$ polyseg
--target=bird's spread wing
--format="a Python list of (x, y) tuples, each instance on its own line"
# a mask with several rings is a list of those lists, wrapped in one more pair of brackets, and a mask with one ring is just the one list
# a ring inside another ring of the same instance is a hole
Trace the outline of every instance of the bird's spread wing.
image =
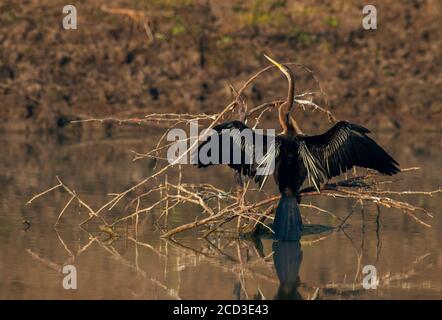
[[(252, 178), (262, 187), (266, 180), (267, 176), (273, 173), (274, 165), (278, 149), (278, 143), (273, 136), (260, 134), (250, 128), (240, 121), (229, 121), (213, 127), (216, 133), (208, 137), (208, 139), (199, 145), (197, 151), (197, 163), (199, 168), (217, 164), (225, 164), (242, 174)], [(217, 138), (219, 142), (216, 156), (212, 156), (213, 149), (209, 151), (205, 150), (214, 138)], [(223, 158), (223, 154), (227, 151), (225, 145), (223, 148), (222, 143), (224, 135), (227, 135), (229, 142), (229, 155)], [(204, 161), (202, 157), (207, 152), (210, 157), (210, 161)], [(249, 130), (249, 134), (245, 134), (245, 130)]]
[(333, 177), (337, 176), (355, 166), (363, 167), (373, 169), (383, 174), (390, 175), (395, 174), (399, 172), (398, 164), (388, 153), (366, 134), (371, 131), (361, 126), (343, 121), (340, 121), (325, 133), (321, 135), (303, 137), (300, 141), (299, 146), (299, 155), (307, 169), (308, 177), (318, 190), (319, 184), (324, 182)]

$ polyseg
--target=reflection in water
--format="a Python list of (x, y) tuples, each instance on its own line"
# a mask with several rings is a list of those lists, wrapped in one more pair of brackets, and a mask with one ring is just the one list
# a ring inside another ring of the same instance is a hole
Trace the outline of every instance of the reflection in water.
[(302, 262), (303, 252), (302, 254), (301, 245), (299, 241), (277, 241), (272, 244), (274, 265), (280, 283), (278, 291), (274, 299), (297, 300), (301, 300), (302, 297), (298, 290), (300, 283), (299, 273)]

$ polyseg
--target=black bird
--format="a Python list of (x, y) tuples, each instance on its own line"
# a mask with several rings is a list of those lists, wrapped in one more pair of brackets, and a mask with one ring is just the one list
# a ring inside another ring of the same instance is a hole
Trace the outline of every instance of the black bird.
[[(279, 63), (266, 56), (271, 62), (281, 70), (288, 80), (288, 92), (287, 99), (279, 108), (278, 113), (282, 132), (274, 137), (260, 134), (239, 121), (231, 121), (220, 124), (213, 128), (217, 132), (198, 146), (198, 167), (206, 167), (213, 164), (224, 163), (242, 174), (253, 178), (262, 187), (274, 163), (273, 176), (281, 194), (281, 198), (278, 205), (273, 226), (275, 240), (299, 240), (302, 232), (302, 221), (298, 204), (300, 200), (299, 190), (306, 179), (320, 192), (320, 185), (356, 166), (373, 169), (383, 174), (392, 175), (400, 171), (398, 163), (381, 147), (367, 135), (370, 131), (362, 126), (344, 121), (340, 121), (323, 134), (311, 136), (304, 135), (291, 115), (295, 93), (294, 77), (290, 69), (285, 65)], [(211, 152), (207, 147), (213, 138), (221, 139), (226, 129), (230, 131), (230, 158), (223, 162), (221, 143), (220, 142), (216, 161), (202, 161), (201, 155), (205, 150), (209, 156)], [(256, 157), (256, 146), (259, 139), (264, 142), (260, 153), (265, 156)], [(239, 150), (241, 157), (240, 161), (233, 162), (233, 155), (235, 150)], [(246, 131), (251, 132), (249, 138), (243, 136)], [(270, 137), (272, 142), (267, 146)], [(258, 176), (258, 169), (262, 170)]]

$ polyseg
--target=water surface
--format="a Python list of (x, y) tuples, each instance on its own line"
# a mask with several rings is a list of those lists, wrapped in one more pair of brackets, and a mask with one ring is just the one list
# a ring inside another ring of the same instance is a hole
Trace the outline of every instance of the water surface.
[[(85, 217), (85, 209), (74, 206), (67, 211), (56, 231), (53, 225), (69, 196), (57, 190), (25, 207), (25, 202), (35, 194), (55, 184), (57, 175), (95, 208), (110, 199), (108, 193), (124, 190), (148, 175), (153, 167), (152, 161), (144, 160), (133, 162), (130, 150), (147, 151), (159, 140), (141, 133), (73, 140), (52, 136), (2, 135), (0, 142), (0, 299), (162, 299), (250, 299), (259, 298), (312, 299), (442, 299), (442, 292), (440, 242), (442, 231), (442, 219), (440, 215), (442, 197), (413, 196), (406, 198), (434, 212), (434, 219), (424, 219), (433, 226), (427, 229), (400, 211), (367, 205), (362, 209), (357, 206), (344, 230), (305, 237), (300, 246), (294, 243), (274, 243), (269, 238), (256, 241), (237, 240), (225, 237), (214, 237), (209, 241), (198, 238), (198, 231), (185, 233), (172, 241), (160, 239), (160, 232), (155, 222), (160, 213), (152, 212), (140, 221), (137, 241), (132, 222), (119, 226), (119, 239), (109, 240), (92, 225), (82, 230), (77, 224)], [(393, 154), (403, 167), (422, 166), (422, 171), (405, 174), (390, 188), (430, 190), (440, 187), (441, 161), (440, 134), (424, 134), (376, 135), (377, 139)], [(228, 189), (233, 179), (229, 169), (215, 168), (202, 172), (186, 166), (183, 176), (184, 181), (206, 181)], [(347, 217), (354, 203), (345, 200), (319, 197), (306, 200), (329, 210), (341, 218)], [(61, 267), (68, 264), (74, 265), (78, 272), (78, 290), (63, 290)], [(366, 265), (376, 266), (380, 282), (376, 290), (362, 289), (362, 268)], [(170, 216), (173, 225), (194, 219), (198, 213), (195, 208), (179, 208)], [(310, 211), (303, 211), (310, 223), (336, 225), (339, 221)]]

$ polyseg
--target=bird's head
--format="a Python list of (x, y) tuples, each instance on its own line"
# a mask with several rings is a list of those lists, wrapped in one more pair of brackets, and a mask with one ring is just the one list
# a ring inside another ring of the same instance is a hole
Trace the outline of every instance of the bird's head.
[(294, 76), (293, 75), (290, 69), (285, 65), (274, 60), (268, 56), (264, 54), (265, 58), (267, 59), (273, 64), (286, 76), (289, 81), (293, 81)]
[(292, 110), (294, 103), (294, 97), (295, 85), (294, 76), (291, 70), (285, 65), (274, 60), (268, 56), (264, 55), (267, 59), (281, 71), (286, 77), (288, 81), (288, 89), (287, 98), (285, 102), (279, 106), (279, 120), (281, 125), (283, 129), (283, 133), (288, 131), (292, 131), (302, 135), (302, 132), (295, 120), (291, 115)]

